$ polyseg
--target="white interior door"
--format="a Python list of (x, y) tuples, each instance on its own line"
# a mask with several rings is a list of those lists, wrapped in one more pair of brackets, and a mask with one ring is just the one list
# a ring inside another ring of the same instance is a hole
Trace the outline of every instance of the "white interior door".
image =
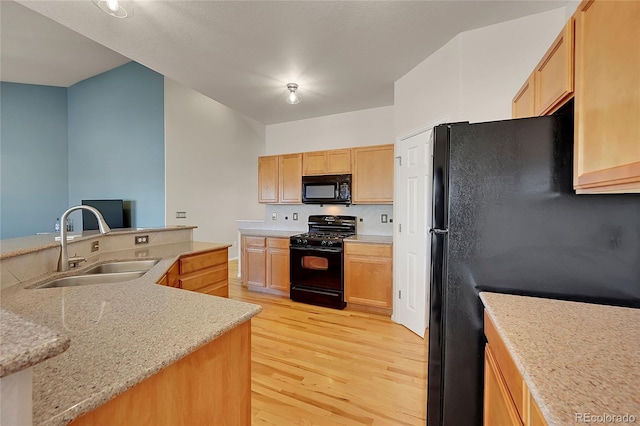
[(402, 140), (397, 144), (396, 157), (394, 219), (397, 223), (394, 228), (394, 320), (410, 329), (423, 338), (427, 324), (430, 266), (430, 247), (429, 228), (431, 223), (432, 161), (432, 138), (433, 128)]

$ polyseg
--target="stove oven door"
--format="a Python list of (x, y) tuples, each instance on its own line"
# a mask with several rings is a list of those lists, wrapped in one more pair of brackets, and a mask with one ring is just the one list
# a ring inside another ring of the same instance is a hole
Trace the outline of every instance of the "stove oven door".
[(291, 299), (302, 302), (339, 308), (344, 307), (343, 294), (343, 254), (341, 248), (326, 248), (316, 247), (312, 248), (291, 246), (290, 253)]

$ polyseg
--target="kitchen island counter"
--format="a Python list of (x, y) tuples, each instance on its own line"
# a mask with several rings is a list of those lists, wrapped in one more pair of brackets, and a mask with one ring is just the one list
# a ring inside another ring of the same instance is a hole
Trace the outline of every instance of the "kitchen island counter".
[[(480, 296), (488, 314), (517, 367), (545, 419), (549, 425), (560, 425), (584, 423), (615, 423), (616, 416), (632, 416), (636, 422), (640, 421), (640, 310), (636, 309), (503, 294), (481, 292)], [(601, 421), (596, 421), (597, 416), (603, 416)], [(608, 421), (606, 416), (612, 416)]]
[(88, 285), (74, 287), (39, 289), (32, 288), (47, 280), (64, 274), (56, 273), (17, 284), (4, 289), (1, 294), (1, 306), (32, 321), (70, 336), (70, 346), (66, 351), (33, 367), (33, 422), (37, 425), (63, 425), (94, 409), (238, 326), (248, 321), (261, 310), (259, 306), (155, 284), (180, 255), (227, 248), (228, 244), (183, 242), (138, 249), (121, 250), (100, 254), (94, 264), (108, 261), (138, 259), (141, 253), (147, 258), (161, 259), (159, 263), (140, 278), (120, 283)]

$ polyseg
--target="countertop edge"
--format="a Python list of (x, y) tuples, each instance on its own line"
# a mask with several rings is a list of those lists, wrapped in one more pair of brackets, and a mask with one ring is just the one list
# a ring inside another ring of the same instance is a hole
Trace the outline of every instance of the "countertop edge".
[[(106, 236), (112, 236), (132, 234), (160, 232), (195, 229), (198, 227), (190, 224), (183, 226), (173, 226), (161, 228), (127, 228), (115, 230), (107, 234), (101, 234), (97, 231), (82, 231), (85, 232), (90, 232), (86, 235), (80, 235), (75, 238), (68, 240), (70, 242), (75, 242), (98, 238)], [(43, 250), (59, 247), (60, 245), (60, 241), (55, 241), (51, 242), (47, 242), (37, 246), (19, 249), (4, 253), (0, 253), (0, 260), (3, 260), (32, 253), (36, 253)], [(51, 235), (58, 234), (56, 233), (52, 233)], [(2, 244), (2, 240), (0, 240), (0, 244)]]
[[(16, 373), (58, 355), (68, 349), (70, 345), (70, 338), (49, 328), (35, 323), (23, 317), (5, 309), (0, 309), (2, 336), (3, 343), (1, 351), (0, 378)], [(12, 343), (17, 352), (6, 354), (7, 350)], [(13, 342), (9, 343), (5, 340), (12, 338)], [(35, 332), (36, 338), (32, 337)]]

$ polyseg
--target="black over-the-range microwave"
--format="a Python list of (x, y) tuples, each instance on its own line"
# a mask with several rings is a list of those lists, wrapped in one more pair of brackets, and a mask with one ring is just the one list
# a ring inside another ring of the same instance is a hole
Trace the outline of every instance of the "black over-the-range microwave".
[(351, 204), (351, 174), (344, 174), (340, 175), (302, 176), (302, 202), (306, 204)]

